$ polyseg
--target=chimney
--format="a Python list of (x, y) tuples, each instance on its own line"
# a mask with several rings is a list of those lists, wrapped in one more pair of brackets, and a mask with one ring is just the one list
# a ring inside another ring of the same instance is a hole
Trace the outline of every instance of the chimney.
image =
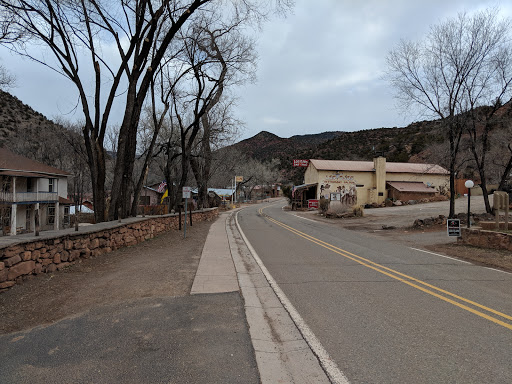
[(381, 156), (380, 156), (373, 159), (375, 172), (375, 185), (377, 197), (377, 203), (383, 203), (386, 197), (386, 158)]

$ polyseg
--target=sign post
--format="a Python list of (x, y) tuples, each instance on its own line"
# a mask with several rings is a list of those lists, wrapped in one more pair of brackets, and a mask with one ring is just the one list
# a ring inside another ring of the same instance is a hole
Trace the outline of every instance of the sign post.
[(182, 194), (182, 196), (185, 200), (185, 209), (184, 230), (184, 238), (186, 238), (187, 218), (188, 202), (188, 198), (192, 197), (191, 196), (191, 187), (183, 187)]
[(235, 195), (234, 200), (236, 204), (236, 199), (237, 183), (239, 183), (243, 182), (243, 176), (235, 176), (235, 189), (234, 193)]

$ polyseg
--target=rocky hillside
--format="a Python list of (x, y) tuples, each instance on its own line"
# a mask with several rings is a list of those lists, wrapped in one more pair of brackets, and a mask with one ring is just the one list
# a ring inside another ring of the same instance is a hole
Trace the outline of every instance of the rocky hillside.
[(14, 96), (4, 91), (0, 90), (0, 146), (7, 146), (13, 151), (17, 153), (49, 165), (55, 166), (62, 169), (66, 169), (67, 165), (62, 154), (70, 149), (69, 139), (74, 133), (48, 119), (40, 113), (34, 110)]

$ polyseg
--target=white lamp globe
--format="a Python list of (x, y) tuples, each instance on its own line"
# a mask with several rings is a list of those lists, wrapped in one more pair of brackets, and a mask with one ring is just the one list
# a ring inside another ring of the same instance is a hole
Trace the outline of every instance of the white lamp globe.
[(469, 189), (474, 187), (474, 182), (471, 180), (467, 180), (465, 183), (465, 187)]

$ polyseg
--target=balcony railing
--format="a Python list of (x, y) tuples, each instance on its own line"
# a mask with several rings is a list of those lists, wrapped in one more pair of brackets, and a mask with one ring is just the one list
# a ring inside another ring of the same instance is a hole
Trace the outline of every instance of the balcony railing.
[(12, 203), (43, 202), (54, 202), (58, 201), (58, 196), (57, 192), (18, 192), (14, 194), (10, 192), (0, 192), (0, 202), (8, 203)]

